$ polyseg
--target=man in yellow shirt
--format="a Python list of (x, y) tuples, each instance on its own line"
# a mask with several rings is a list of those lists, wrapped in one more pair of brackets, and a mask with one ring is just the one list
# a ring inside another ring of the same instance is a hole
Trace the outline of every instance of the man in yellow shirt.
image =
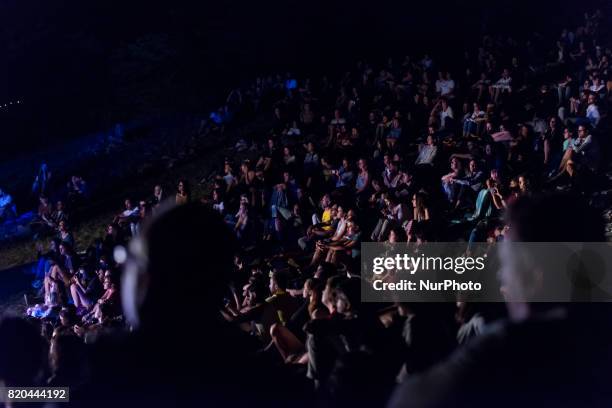
[(302, 237), (298, 241), (299, 246), (304, 250), (312, 249), (311, 248), (314, 241), (328, 237), (332, 235), (334, 231), (334, 221), (336, 217), (337, 206), (332, 204), (330, 194), (326, 194), (321, 198), (320, 205), (323, 210), (320, 219), (317, 214), (313, 214), (312, 219), (312, 225), (308, 228), (306, 236)]

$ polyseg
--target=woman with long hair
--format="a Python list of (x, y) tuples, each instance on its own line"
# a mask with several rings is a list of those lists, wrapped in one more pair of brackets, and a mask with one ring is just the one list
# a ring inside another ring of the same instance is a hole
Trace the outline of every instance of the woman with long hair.
[(425, 221), (430, 219), (430, 213), (428, 208), (426, 204), (426, 196), (424, 192), (418, 192), (414, 194), (412, 199), (413, 209), (413, 221), (420, 222)]
[(181, 179), (178, 183), (176, 196), (175, 197), (175, 201), (177, 205), (185, 204), (190, 201), (190, 190), (187, 181), (183, 179)]

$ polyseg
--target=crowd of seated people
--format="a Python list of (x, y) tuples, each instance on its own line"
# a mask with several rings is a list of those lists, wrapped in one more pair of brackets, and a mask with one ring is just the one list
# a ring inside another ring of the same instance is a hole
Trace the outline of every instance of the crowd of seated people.
[[(43, 164), (34, 184), (33, 191), (37, 194), (38, 200), (38, 206), (34, 217), (29, 224), (35, 242), (45, 238), (57, 236), (62, 241), (69, 224), (76, 222), (76, 215), (82, 208), (88, 204), (89, 195), (89, 191), (87, 183), (81, 176), (75, 175), (71, 176), (64, 186), (53, 185), (48, 167)], [(42, 179), (44, 179), (44, 187), (40, 185)], [(75, 242), (67, 242), (72, 246)], [(46, 174), (46, 178), (43, 178), (43, 174)]]
[[(59, 233), (46, 252), (38, 248), (45, 300), (27, 312), (56, 327), (49, 333), (59, 345), (63, 336), (76, 336), (91, 342), (99, 332), (121, 325), (119, 266), (126, 259), (121, 247), (140, 232), (140, 224), (168, 201), (179, 206), (199, 200), (220, 215), (239, 243), (231, 282), (220, 310), (225, 319), (256, 338), (263, 352), (300, 373), (331, 398), (344, 398), (353, 386), (384, 398), (390, 390), (377, 384), (393, 384), (400, 371), (404, 377), (424, 371), (447, 356), (454, 349), (480, 333), (485, 315), (463, 305), (399, 305), (387, 311), (388, 320), (359, 300), (360, 242), (368, 240), (379, 242), (475, 241), (502, 240), (505, 232), (504, 211), (516, 201), (542, 191), (566, 191), (588, 200), (601, 182), (609, 143), (606, 139), (608, 109), (612, 96), (612, 78), (608, 70), (609, 44), (600, 43), (601, 14), (594, 11), (549, 44), (529, 41), (527, 48), (514, 39), (485, 36), (476, 49), (465, 49), (466, 61), (438, 66), (434, 57), (391, 59), (381, 66), (361, 62), (335, 83), (328, 78), (294, 78), (290, 75), (262, 78), (239, 92), (241, 97), (223, 109), (236, 115), (246, 109), (269, 123), (268, 132), (250, 135), (237, 143), (236, 157), (225, 158), (222, 172), (213, 177), (205, 197), (193, 197), (187, 180), (178, 180), (174, 196), (164, 193), (168, 187), (155, 186), (152, 197), (138, 201), (127, 199), (102, 236), (78, 255), (59, 202), (54, 211), (44, 196), (38, 212), (42, 221)], [(368, 384), (351, 374), (354, 367), (376, 369), (380, 382)], [(82, 181), (72, 179), (71, 194), (81, 194)], [(210, 273), (203, 258), (196, 273)], [(549, 56), (546, 60), (532, 59), (535, 54)]]

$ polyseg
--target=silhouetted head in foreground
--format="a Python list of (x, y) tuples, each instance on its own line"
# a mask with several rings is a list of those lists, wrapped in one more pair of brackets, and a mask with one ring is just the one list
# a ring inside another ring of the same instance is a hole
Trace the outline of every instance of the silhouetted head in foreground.
[[(577, 287), (577, 283), (584, 286), (586, 276), (582, 276), (582, 283), (576, 277), (577, 265), (580, 265), (584, 273), (593, 276), (598, 275), (600, 281), (606, 270), (603, 261), (594, 255), (597, 249), (596, 244), (588, 247), (595, 250), (585, 252), (583, 243), (601, 242), (605, 240), (605, 232), (603, 220), (599, 212), (589, 207), (586, 201), (578, 196), (562, 194), (549, 194), (521, 198), (509, 209), (507, 220), (509, 229), (506, 235), (507, 239), (500, 247), (502, 269), (500, 275), (511, 318), (518, 321), (531, 316), (537, 311), (544, 311), (557, 306), (554, 302), (564, 302), (561, 306), (574, 307), (572, 302), (580, 298), (582, 302), (598, 293)], [(596, 296), (600, 299), (603, 292)]]
[(605, 228), (601, 214), (589, 206), (585, 199), (578, 196), (566, 194), (544, 194), (532, 196), (524, 196), (520, 198), (509, 208), (508, 221), (510, 228), (510, 236), (512, 240), (526, 242), (605, 242)]
[(4, 382), (6, 385), (29, 386), (40, 384), (39, 380), (42, 374), (42, 369), (45, 365), (47, 348), (44, 340), (35, 326), (23, 319), (16, 317), (7, 317), (0, 319), (0, 382)]
[[(548, 287), (565, 278), (562, 268), (576, 246), (581, 248), (581, 243), (592, 243), (603, 239), (602, 223), (597, 213), (577, 197), (562, 195), (548, 195), (521, 198), (509, 211), (507, 220), (509, 228), (506, 241), (499, 245), (506, 249), (500, 253), (502, 281), (511, 298), (506, 300), (511, 321), (502, 321), (487, 325), (487, 329), (457, 349), (447, 360), (425, 372), (411, 377), (397, 388), (388, 406), (393, 408), (470, 406), (475, 407), (562, 406), (610, 406), (612, 396), (608, 385), (612, 364), (610, 303), (576, 302), (559, 298), (554, 302), (537, 302)], [(541, 248), (553, 248), (553, 251), (541, 252)]]
[[(144, 400), (147, 406), (165, 406), (161, 401), (182, 399), (181, 406), (198, 406), (204, 401), (213, 405), (244, 406), (253, 401), (269, 400), (267, 381), (280, 385), (282, 379), (257, 361), (252, 338), (221, 318), (219, 311), (232, 270), (234, 252), (234, 236), (218, 213), (198, 203), (187, 203), (160, 212), (130, 244), (130, 253), (125, 265), (122, 289), (124, 313), (134, 330), (124, 343), (102, 345), (94, 356), (98, 375), (105, 388), (113, 388), (117, 401)], [(278, 386), (283, 390), (289, 390), (288, 384)], [(115, 359), (110, 364), (106, 361), (110, 355)], [(235, 369), (240, 369), (241, 376), (235, 376)], [(118, 366), (122, 375), (117, 376)]]
[(235, 246), (233, 235), (218, 213), (198, 203), (189, 203), (162, 211), (144, 228), (140, 236), (130, 243), (130, 255), (125, 266), (122, 289), (122, 298), (126, 317), (133, 326), (146, 330), (167, 329), (174, 328), (197, 317), (199, 321), (207, 318), (212, 318), (217, 311), (225, 285), (229, 280)]

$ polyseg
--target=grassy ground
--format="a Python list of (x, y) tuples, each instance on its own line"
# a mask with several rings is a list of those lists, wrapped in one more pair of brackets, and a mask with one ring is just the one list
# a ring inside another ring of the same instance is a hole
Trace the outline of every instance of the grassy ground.
[[(211, 146), (198, 154), (175, 165), (171, 168), (167, 169), (160, 175), (139, 177), (136, 185), (127, 185), (123, 188), (115, 190), (112, 196), (106, 196), (104, 205), (98, 206), (99, 210), (74, 227), (73, 231), (77, 249), (83, 249), (104, 233), (104, 228), (112, 219), (114, 215), (120, 211), (124, 197), (143, 198), (150, 196), (154, 185), (161, 184), (164, 188), (166, 196), (174, 194), (176, 182), (181, 178), (187, 179), (191, 187), (193, 199), (197, 200), (208, 192), (205, 185), (199, 184), (203, 177), (208, 176), (211, 172), (221, 168), (225, 156), (234, 154), (229, 148), (222, 146)], [(36, 257), (35, 242), (31, 240), (24, 240), (5, 244), (0, 250), (0, 271), (35, 261)], [(48, 238), (41, 242), (46, 245), (49, 240)]]
[[(128, 184), (116, 190), (112, 196), (105, 196), (106, 203), (97, 207), (97, 211), (73, 228), (77, 249), (83, 250), (104, 233), (105, 227), (120, 210), (124, 197), (142, 198), (149, 197), (155, 184), (161, 184), (167, 196), (174, 194), (176, 182), (182, 178), (186, 179), (192, 187), (192, 195), (194, 200), (198, 200), (208, 193), (206, 185), (200, 185), (201, 179), (221, 167), (225, 156), (234, 153), (228, 148), (214, 142), (210, 148), (200, 150), (200, 153), (182, 161), (155, 176), (135, 177), (139, 181), (135, 184)], [(0, 296), (0, 316), (6, 313), (22, 315), (25, 311), (24, 295), (36, 295), (30, 284), (31, 278), (24, 273), (18, 266), (29, 264), (36, 260), (36, 242), (30, 239), (6, 244), (0, 250), (0, 285), (4, 285), (4, 294)], [(48, 238), (41, 241), (45, 246), (49, 242)]]
[[(36, 242), (30, 239), (4, 244), (0, 251), (0, 274), (4, 270), (32, 262), (36, 260)], [(105, 223), (108, 223), (108, 217), (112, 218), (112, 213), (103, 213), (78, 225), (75, 229), (75, 239), (77, 243), (77, 248), (83, 248), (90, 244), (95, 238), (99, 237), (104, 228)], [(45, 249), (51, 238), (45, 238), (40, 241)]]

